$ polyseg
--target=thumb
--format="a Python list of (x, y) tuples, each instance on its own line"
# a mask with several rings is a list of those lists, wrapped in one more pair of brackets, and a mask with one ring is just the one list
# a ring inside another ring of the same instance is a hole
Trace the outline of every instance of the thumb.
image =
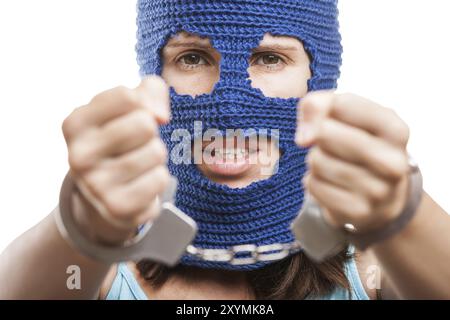
[(300, 102), (298, 108), (297, 128), (296, 137), (296, 143), (305, 147), (310, 146), (314, 142), (317, 130), (321, 122), (330, 115), (334, 99), (334, 91), (315, 91), (317, 92), (312, 92), (305, 96)]
[(148, 76), (142, 80), (139, 86), (135, 90), (143, 100), (146, 107), (155, 117), (159, 125), (168, 123), (170, 119), (170, 102), (169, 89), (166, 83), (161, 77), (157, 76)]

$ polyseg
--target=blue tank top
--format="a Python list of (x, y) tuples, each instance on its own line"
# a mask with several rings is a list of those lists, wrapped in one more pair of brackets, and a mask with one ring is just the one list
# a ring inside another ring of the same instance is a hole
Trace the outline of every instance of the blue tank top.
[[(107, 295), (106, 300), (146, 300), (151, 299), (151, 297), (147, 297), (135, 277), (131, 270), (127, 267), (126, 263), (120, 263), (118, 266), (117, 274)], [(338, 288), (329, 295), (318, 298), (318, 300), (368, 300), (369, 298), (364, 288), (358, 273), (357, 267), (354, 258), (351, 258), (346, 264), (344, 269), (350, 284), (351, 293), (342, 288)]]

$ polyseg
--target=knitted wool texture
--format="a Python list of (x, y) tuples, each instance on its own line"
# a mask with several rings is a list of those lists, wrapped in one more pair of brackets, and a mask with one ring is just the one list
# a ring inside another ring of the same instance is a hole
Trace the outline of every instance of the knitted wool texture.
[[(175, 204), (198, 223), (199, 230), (193, 244), (202, 248), (228, 248), (233, 245), (250, 244), (260, 245), (291, 242), (295, 239), (288, 226), (299, 212), (303, 199), (303, 189), (301, 181), (306, 169), (305, 160), (307, 149), (298, 148), (294, 142), (298, 98), (283, 99), (265, 97), (261, 90), (252, 88), (247, 71), (252, 50), (257, 47), (267, 32), (275, 36), (291, 36), (301, 40), (312, 58), (311, 66), (312, 76), (308, 83), (309, 91), (335, 88), (339, 73), (342, 51), (338, 22), (337, 0), (138, 0), (137, 58), (141, 75), (160, 74), (162, 69), (161, 50), (171, 36), (183, 31), (209, 38), (213, 47), (221, 53), (220, 79), (211, 93), (195, 97), (179, 95), (171, 87), (171, 122), (161, 128), (161, 136), (170, 152), (177, 142), (171, 140), (173, 130), (182, 128), (194, 135), (194, 121), (203, 121), (203, 130), (214, 128), (223, 131), (230, 129), (279, 129), (279, 144), (282, 154), (278, 163), (278, 172), (267, 179), (255, 182), (247, 187), (236, 189), (212, 182), (201, 173), (195, 164), (175, 164), (169, 159), (169, 170), (179, 181)], [(223, 262), (207, 262), (185, 255), (179, 263), (198, 267), (243, 270), (259, 268), (271, 262), (260, 262), (250, 265), (233, 266)]]

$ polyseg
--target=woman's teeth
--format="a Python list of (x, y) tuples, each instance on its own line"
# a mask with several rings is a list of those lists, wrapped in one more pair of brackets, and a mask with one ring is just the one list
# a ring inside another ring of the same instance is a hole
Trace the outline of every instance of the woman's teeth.
[(236, 149), (232, 148), (233, 149), (216, 149), (215, 152), (215, 157), (218, 157), (232, 160), (235, 159), (241, 159), (245, 157), (248, 153), (245, 149), (240, 148)]

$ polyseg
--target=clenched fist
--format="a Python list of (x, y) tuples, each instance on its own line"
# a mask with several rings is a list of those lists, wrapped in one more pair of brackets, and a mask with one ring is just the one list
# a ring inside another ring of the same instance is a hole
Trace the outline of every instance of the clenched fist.
[(160, 207), (158, 197), (168, 185), (169, 177), (167, 166), (167, 150), (159, 135), (159, 125), (168, 123), (170, 115), (169, 89), (160, 77), (148, 77), (135, 89), (120, 87), (106, 91), (94, 97), (90, 103), (75, 110), (63, 123), (63, 132), (67, 145), (71, 175), (81, 192), (81, 196), (74, 195), (74, 215), (80, 226), (88, 236), (105, 243), (121, 243), (133, 234), (138, 226), (157, 217)]
[(360, 232), (381, 228), (394, 219), (401, 213), (406, 201), (409, 172), (408, 157), (406, 149), (409, 137), (409, 128), (393, 111), (361, 97), (350, 94), (340, 95), (328, 91), (311, 93), (303, 99), (300, 106), (297, 143), (305, 147), (312, 147), (307, 158), (309, 171), (304, 180), (305, 187), (324, 209), (327, 220), (335, 226), (342, 227), (346, 224), (352, 224)]

